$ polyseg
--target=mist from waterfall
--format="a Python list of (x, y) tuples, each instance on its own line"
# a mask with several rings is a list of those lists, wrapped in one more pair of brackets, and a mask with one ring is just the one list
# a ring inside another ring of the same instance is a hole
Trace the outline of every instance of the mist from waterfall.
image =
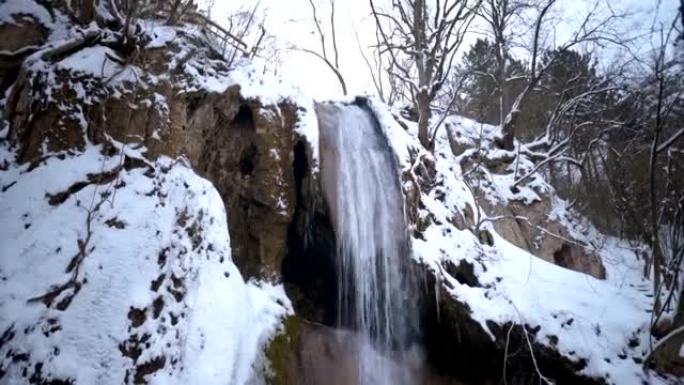
[(405, 358), (409, 353), (411, 335), (417, 316), (411, 297), (408, 274), (408, 247), (399, 181), (391, 150), (370, 113), (360, 106), (331, 104), (320, 107), (318, 113), (322, 116), (321, 133), (325, 156), (322, 163), (323, 188), (330, 207), (338, 243), (339, 316), (341, 326), (350, 328), (358, 333), (358, 385), (399, 384), (415, 384)]

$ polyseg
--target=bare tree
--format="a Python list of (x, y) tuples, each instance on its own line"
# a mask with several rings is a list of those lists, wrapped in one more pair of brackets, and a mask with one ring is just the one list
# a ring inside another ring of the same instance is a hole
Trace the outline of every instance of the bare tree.
[[(383, 76), (388, 65), (383, 55), (377, 50), (373, 50), (370, 59), (361, 43), (357, 32), (356, 34), (357, 46), (367, 68), (371, 79), (378, 95), (383, 102), (391, 106), (400, 99), (409, 99), (405, 93), (405, 89), (397, 79)], [(376, 41), (380, 41), (379, 33), (376, 28)], [(373, 47), (364, 47), (368, 49)], [(391, 66), (391, 61), (389, 65)]]
[(167, 19), (167, 24), (174, 24), (178, 22), (180, 18), (191, 10), (196, 10), (197, 6), (194, 0), (172, 0), (169, 11), (169, 15)]
[(417, 112), (418, 118), (418, 136), (422, 145), (430, 150), (433, 146), (435, 136), (443, 119), (439, 119), (436, 125), (430, 126), (433, 104), (437, 99), (452, 70), (456, 54), (482, 0), (446, 0), (428, 4), (428, 0), (392, 0), (390, 11), (383, 11), (376, 6), (374, 0), (369, 1), (379, 35), (377, 48), (381, 54), (389, 57), (387, 69), (389, 77), (397, 80), (407, 86), (411, 100)]
[[(611, 197), (600, 204), (610, 203), (619, 217), (620, 235), (645, 243), (650, 247), (641, 253), (644, 258), (644, 276), (653, 278), (653, 307), (651, 323), (653, 337), (662, 339), (652, 346), (655, 350), (663, 341), (679, 335), (683, 329), (679, 327), (684, 320), (684, 309), (681, 302), (683, 291), (682, 263), (684, 259), (684, 160), (684, 135), (681, 123), (684, 119), (684, 80), (680, 77), (684, 64), (684, 46), (671, 47), (678, 33), (678, 18), (667, 25), (654, 25), (648, 37), (655, 41), (646, 56), (640, 55), (633, 58), (631, 72), (617, 75), (622, 78), (612, 117), (620, 130), (609, 130), (605, 136), (598, 135), (590, 142), (596, 144), (586, 156), (598, 169), (593, 171), (596, 188)], [(646, 366), (656, 357), (650, 355), (645, 361)], [(673, 312), (680, 312), (673, 317), (662, 317)], [(664, 318), (668, 321), (663, 323), (658, 322)]]
[(492, 38), (493, 52), (496, 63), (494, 72), (490, 74), (478, 74), (481, 76), (489, 76), (494, 80), (499, 92), (499, 124), (503, 124), (506, 117), (506, 108), (507, 102), (506, 85), (515, 79), (507, 79), (508, 75), (507, 66), (510, 59), (510, 52), (512, 36), (512, 19), (521, 17), (521, 12), (530, 4), (519, 0), (485, 0), (478, 14), (486, 24)]
[[(549, 48), (543, 30), (550, 17), (550, 10), (556, 4), (558, 0), (544, 0), (534, 5), (523, 5), (503, 0), (493, 0), (488, 2), (487, 11), (482, 13), (488, 21), (498, 51), (496, 59), (501, 61), (498, 66), (497, 75), (501, 83), (505, 82), (505, 65), (507, 57), (507, 49), (513, 42), (506, 41), (508, 34), (506, 29), (511, 27), (509, 22), (514, 14), (524, 9), (534, 13), (530, 27), (532, 32), (531, 43), (528, 48), (530, 57), (529, 66), (526, 76), (526, 85), (523, 89), (513, 100), (510, 110), (506, 115), (502, 114), (500, 123), (502, 135), (501, 145), (504, 149), (513, 150), (513, 142), (519, 118), (531, 93), (535, 90), (547, 69), (554, 63), (554, 59), (541, 63), (541, 55)], [(589, 11), (567, 41), (554, 47), (555, 51), (562, 52), (584, 43), (597, 43), (608, 42), (620, 44), (624, 41), (611, 28), (611, 24), (621, 16), (611, 12), (606, 16), (601, 17), (598, 1)]]
[[(680, 128), (666, 140), (661, 142), (661, 138), (665, 133), (669, 122), (675, 115), (677, 107), (682, 108), (683, 94), (681, 89), (672, 93), (668, 92), (668, 84), (672, 79), (667, 78), (670, 67), (676, 64), (667, 60), (667, 50), (670, 43), (674, 38), (675, 28), (678, 18), (675, 18), (672, 23), (667, 29), (663, 26), (653, 32), (659, 36), (660, 44), (654, 55), (652, 63), (655, 97), (655, 102), (650, 105), (655, 115), (652, 124), (652, 139), (650, 148), (649, 171), (649, 191), (651, 208), (650, 212), (651, 230), (652, 265), (654, 281), (654, 314), (659, 314), (661, 310), (660, 294), (662, 290), (661, 285), (661, 278), (666, 261), (662, 251), (663, 246), (660, 237), (661, 227), (667, 206), (663, 204), (658, 193), (659, 186), (657, 166), (659, 162), (659, 156), (673, 146), (682, 135), (684, 128)], [(672, 157), (672, 152), (667, 156)]]
[[(299, 47), (297, 49), (315, 56), (323, 61), (329, 69), (333, 72), (337, 79), (344, 95), (347, 95), (347, 86), (340, 69), (339, 60), (339, 53), (337, 41), (337, 36), (335, 20), (336, 19), (335, 10), (335, 0), (329, 0), (330, 8), (329, 20), (330, 38), (327, 38), (323, 27), (323, 23), (319, 17), (317, 8), (314, 0), (309, 0), (313, 16), (313, 20), (320, 43), (320, 51)], [(327, 45), (328, 40), (331, 44), (332, 53)]]
[[(261, 12), (260, 2), (254, 4), (249, 6), (241, 6), (225, 17), (220, 24), (215, 21), (211, 12), (207, 15), (194, 11), (188, 12), (184, 19), (192, 23), (200, 26), (205, 38), (205, 42), (214, 52), (218, 56), (222, 57), (227, 63), (230, 68), (238, 58), (253, 59), (257, 57), (264, 58), (263, 54), (268, 41), (273, 37), (267, 33), (264, 23), (264, 16)], [(276, 50), (270, 53), (269, 63), (273, 57), (278, 57)]]

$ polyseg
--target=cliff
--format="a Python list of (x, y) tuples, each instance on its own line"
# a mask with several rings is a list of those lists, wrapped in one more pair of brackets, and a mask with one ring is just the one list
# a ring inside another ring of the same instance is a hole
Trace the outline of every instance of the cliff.
[[(163, 383), (313, 383), (344, 378), (356, 369), (347, 345), (339, 341), (335, 268), (336, 236), (321, 185), (335, 179), (319, 167), (328, 145), (319, 142), (317, 104), (283, 79), (263, 73), (246, 60), (229, 66), (196, 25), (170, 26), (149, 19), (138, 25), (136, 48), (122, 43), (123, 35), (104, 21), (83, 25), (73, 20), (59, 7), (45, 7), (41, 2), (13, 0), (0, 4), (0, 83), (3, 109), (0, 141), (0, 383), (78, 384)], [(433, 154), (419, 146), (416, 123), (373, 98), (353, 101), (371, 115), (392, 151), (403, 193), (412, 268), (421, 285), (414, 295), (419, 303), (422, 351), (416, 353), (416, 369), (425, 384), (515, 384), (550, 379), (559, 384), (606, 384), (677, 383), (676, 377), (641, 369), (648, 352), (652, 281), (643, 277), (642, 246), (604, 235), (571, 209), (535, 169), (532, 150), (504, 151), (495, 145), (496, 128), (455, 116), (448, 118), (438, 135)]]

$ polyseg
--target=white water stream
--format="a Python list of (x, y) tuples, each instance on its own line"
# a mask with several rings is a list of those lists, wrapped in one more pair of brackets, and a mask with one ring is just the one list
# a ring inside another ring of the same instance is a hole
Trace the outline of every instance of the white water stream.
[(406, 385), (414, 383), (408, 367), (404, 364), (416, 311), (410, 302), (411, 295), (406, 271), (408, 264), (407, 242), (402, 204), (403, 200), (392, 154), (386, 140), (367, 111), (357, 105), (324, 105), (318, 109), (321, 126), (322, 149), (326, 154), (322, 159), (323, 188), (331, 210), (338, 243), (339, 312), (341, 325), (355, 330), (359, 334), (358, 359), (358, 385)]

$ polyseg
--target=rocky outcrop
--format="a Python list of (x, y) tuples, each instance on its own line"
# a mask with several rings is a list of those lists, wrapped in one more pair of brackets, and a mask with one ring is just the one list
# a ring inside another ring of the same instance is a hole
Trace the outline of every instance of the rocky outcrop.
[(605, 279), (605, 269), (599, 256), (592, 251), (592, 247), (574, 239), (563, 224), (557, 219), (549, 217), (552, 210), (551, 199), (550, 195), (543, 195), (542, 200), (527, 204), (515, 201), (496, 204), (492, 204), (483, 197), (479, 200), (485, 210), (490, 217), (501, 217), (502, 219), (493, 221), (493, 226), (497, 233), (513, 244), (548, 262), (576, 271), (590, 275), (598, 279)]
[[(480, 275), (497, 264), (492, 260), (518, 257), (505, 255), (510, 246), (504, 247), (493, 234), (539, 258), (560, 266), (600, 278), (605, 278), (605, 270), (598, 255), (592, 255), (592, 246), (575, 240), (566, 224), (556, 217), (552, 206), (553, 192), (529, 189), (527, 196), (542, 197), (531, 201), (520, 200), (516, 194), (494, 190), (514, 181), (500, 176), (505, 174), (512, 158), (503, 156), (504, 160), (493, 162), (478, 158), (489, 144), (480, 137), (478, 142), (469, 137), (452, 137), (451, 133), (439, 141), (434, 155), (410, 147), (401, 174), (406, 202), (406, 211), (414, 241), (430, 252), (425, 262), (416, 264), (416, 276), (423, 277), (421, 298), (422, 308), (421, 326), (428, 364), (440, 375), (469, 384), (522, 384), (540, 381), (542, 374), (560, 384), (604, 384), (606, 379), (590, 377), (581, 373), (587, 366), (586, 359), (560, 352), (558, 340), (566, 337), (549, 335), (538, 325), (524, 324), (519, 316), (503, 322), (499, 317), (484, 321), (477, 313), (490, 296), (499, 297), (496, 287), (504, 278), (498, 275), (493, 282), (485, 282)], [(461, 254), (476, 254), (473, 258)]]
[(356, 360), (354, 337), (351, 332), (334, 329), (320, 324), (314, 324), (297, 317), (291, 317), (286, 322), (285, 331), (274, 339), (266, 350), (270, 365), (270, 369), (267, 375), (267, 383), (275, 385), (315, 385), (319, 384), (342, 385), (352, 385), (356, 383), (357, 372), (358, 368)]
[[(38, 164), (53, 153), (81, 151), (87, 143), (104, 144), (119, 143), (132, 149), (141, 149), (151, 162), (160, 155), (184, 159), (202, 176), (210, 180), (220, 192), (228, 213), (234, 260), (246, 277), (260, 277), (278, 281), (287, 246), (288, 228), (293, 219), (297, 193), (293, 168), (295, 145), (304, 144), (303, 155), (309, 157), (309, 164), (314, 164), (308, 142), (294, 131), (303, 109), (289, 102), (265, 105), (258, 100), (242, 98), (238, 84), (221, 92), (187, 89), (188, 75), (179, 70), (167, 80), (155, 78), (174, 65), (173, 56), (154, 49), (149, 51), (145, 71), (140, 74), (141, 82), (124, 81), (114, 85), (101, 78), (61, 68), (59, 62), (65, 55), (52, 58), (45, 73), (23, 68), (6, 108), (6, 114), (10, 119), (9, 139), (19, 155), (20, 162)], [(95, 42), (84, 42), (76, 51), (92, 46)], [(174, 46), (169, 46), (165, 52), (174, 52)], [(58, 84), (46, 84), (47, 77)], [(85, 88), (85, 92), (77, 92), (78, 87)], [(24, 44), (33, 42), (25, 39)], [(43, 89), (35, 89), (42, 84)]]
[[(444, 284), (435, 285), (435, 275), (424, 266), (420, 266), (426, 279), (422, 325), (428, 362), (434, 367), (434, 371), (443, 377), (459, 379), (467, 384), (493, 385), (505, 382), (512, 385), (540, 382), (540, 373), (549, 378), (559, 385), (599, 385), (605, 383), (599, 379), (590, 378), (578, 373), (587, 365), (583, 360), (573, 360), (563, 356), (552, 348), (536, 341), (536, 334), (539, 330), (527, 325), (508, 323), (500, 325), (492, 321), (487, 323), (487, 330), (472, 317), (472, 312), (468, 305), (453, 298)], [(477, 279), (472, 273), (472, 268), (462, 264), (449, 272), (459, 277), (465, 284), (478, 285)], [(429, 298), (437, 298), (431, 302)]]
[(6, 23), (0, 24), (0, 66), (0, 90), (4, 92), (11, 84), (17, 76), (17, 72), (22, 61), (26, 56), (36, 50), (45, 40), (47, 36), (46, 28), (33, 17), (26, 15), (20, 16), (16, 14), (13, 18), (15, 23)]

